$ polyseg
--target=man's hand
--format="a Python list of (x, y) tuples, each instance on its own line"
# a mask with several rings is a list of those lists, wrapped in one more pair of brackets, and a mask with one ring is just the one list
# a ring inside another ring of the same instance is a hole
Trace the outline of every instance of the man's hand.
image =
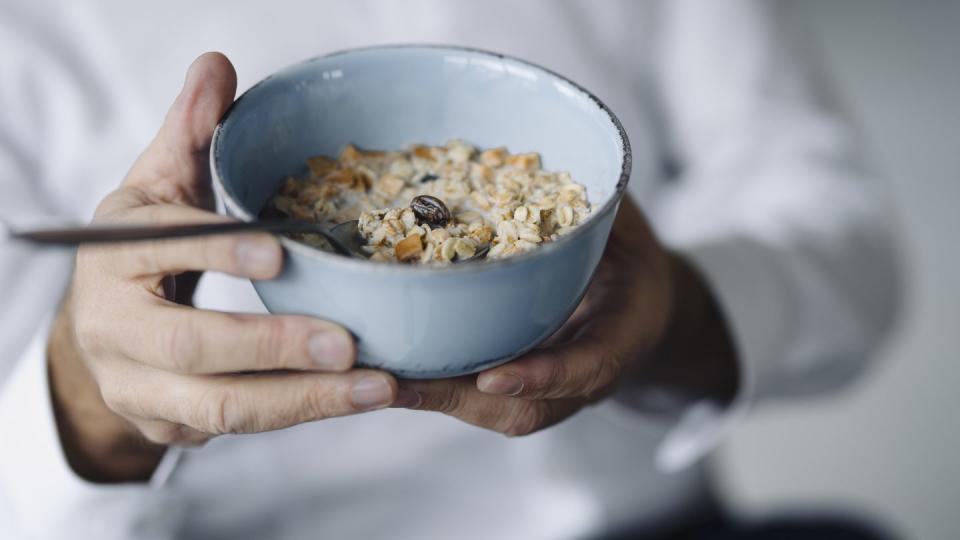
[[(280, 272), (282, 255), (278, 240), (263, 233), (112, 246), (84, 247), (78, 251), (73, 282), (54, 323), (48, 348), (52, 388), (60, 433), (68, 460), (80, 475), (95, 481), (135, 480), (149, 478), (167, 444), (196, 445), (217, 434), (267, 431), (309, 421), (384, 407), (395, 401), (397, 382), (384, 372), (351, 369), (355, 358), (354, 341), (344, 329), (327, 322), (305, 317), (232, 314), (200, 310), (187, 306), (199, 271), (212, 270), (255, 279), (270, 279)], [(214, 222), (228, 219), (213, 213), (207, 159), (212, 130), (235, 96), (236, 74), (226, 57), (210, 52), (196, 60), (157, 137), (135, 163), (120, 188), (104, 199), (95, 213), (95, 224)]]
[(544, 346), (514, 361), (474, 376), (434, 381), (402, 381), (396, 406), (444, 412), (473, 424), (513, 436), (529, 434), (559, 422), (589, 404), (610, 395), (621, 382), (668, 393), (683, 402), (705, 399), (725, 403), (731, 400), (736, 391), (738, 375), (735, 352), (720, 310), (702, 279), (684, 259), (661, 248), (637, 206), (627, 197), (622, 204), (607, 247), (589, 292), (571, 318)]

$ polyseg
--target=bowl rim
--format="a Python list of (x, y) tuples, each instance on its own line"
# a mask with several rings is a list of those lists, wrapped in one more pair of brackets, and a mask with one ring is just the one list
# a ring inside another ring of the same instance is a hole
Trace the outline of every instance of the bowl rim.
[(585, 222), (566, 235), (536, 249), (501, 259), (486, 260), (477, 264), (434, 266), (407, 265), (391, 263), (382, 263), (346, 257), (321, 250), (278, 234), (282, 246), (291, 252), (351, 271), (382, 273), (410, 273), (418, 275), (445, 275), (492, 271), (523, 264), (538, 258), (544, 258), (572, 243), (577, 238), (585, 235), (608, 214), (616, 211), (626, 191), (632, 168), (632, 152), (627, 134), (621, 122), (609, 107), (590, 91), (567, 77), (535, 63), (505, 54), (472, 47), (452, 45), (423, 43), (373, 45), (344, 49), (316, 56), (290, 64), (272, 73), (245, 90), (226, 110), (214, 130), (211, 141), (209, 156), (212, 184), (227, 209), (243, 221), (253, 221), (258, 219), (235, 199), (225, 185), (221, 176), (219, 154), (223, 125), (241, 101), (259, 86), (298, 67), (334, 57), (361, 52), (403, 49), (415, 49), (469, 53), (515, 63), (541, 72), (568, 86), (585, 97), (604, 113), (617, 132), (622, 153), (620, 174), (613, 193), (601, 207), (592, 213)]

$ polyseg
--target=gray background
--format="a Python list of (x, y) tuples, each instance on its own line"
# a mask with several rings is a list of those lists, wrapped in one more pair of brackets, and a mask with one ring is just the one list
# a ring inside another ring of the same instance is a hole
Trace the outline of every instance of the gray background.
[(960, 160), (960, 1), (815, 0), (790, 4), (820, 41), (821, 56), (864, 131), (880, 166), (892, 182), (902, 216), (905, 253), (911, 290), (904, 320), (872, 371), (849, 392), (816, 402), (766, 404), (741, 426), (714, 460), (716, 476), (735, 508), (747, 513), (797, 507), (809, 509), (850, 509), (880, 519), (908, 538), (931, 539), (960, 538), (960, 373)]

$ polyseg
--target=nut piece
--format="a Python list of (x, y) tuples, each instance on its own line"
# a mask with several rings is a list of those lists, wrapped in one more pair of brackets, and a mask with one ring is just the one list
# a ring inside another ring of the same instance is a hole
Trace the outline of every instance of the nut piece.
[(397, 196), (400, 192), (405, 187), (405, 183), (402, 178), (392, 174), (385, 174), (380, 179), (378, 183), (378, 190), (389, 196), (393, 197)]
[(357, 169), (354, 173), (354, 179), (353, 188), (363, 191), (368, 191), (372, 186), (375, 173), (364, 167)]
[(320, 156), (311, 157), (307, 159), (307, 164), (312, 178), (318, 179), (333, 171), (337, 166), (336, 162), (332, 159), (326, 156)]
[(491, 168), (480, 163), (472, 162), (469, 165), (469, 179), (477, 185), (473, 187), (477, 188), (490, 182), (493, 177), (493, 172)]
[(324, 177), (324, 181), (335, 184), (341, 185), (345, 187), (362, 191), (367, 191), (372, 185), (372, 174), (366, 170), (345, 168), (332, 171)]
[(395, 256), (398, 261), (405, 262), (420, 257), (423, 251), (423, 246), (419, 235), (415, 234), (411, 234), (396, 244), (395, 249)]
[(358, 164), (364, 155), (356, 147), (351, 144), (347, 144), (342, 150), (339, 157), (339, 162), (345, 166), (352, 166)]
[(343, 169), (341, 170), (335, 170), (324, 176), (324, 181), (339, 184), (349, 187), (352, 187), (355, 181), (354, 174), (352, 169)]
[(480, 162), (488, 167), (498, 167), (502, 165), (507, 154), (506, 148), (502, 147), (491, 149), (482, 151), (480, 155)]
[(507, 165), (508, 165), (527, 172), (536, 172), (540, 167), (540, 156), (536, 153), (526, 153), (524, 154), (519, 154), (507, 157), (505, 160)]
[(434, 155), (430, 148), (426, 146), (420, 145), (413, 145), (411, 148), (412, 155), (416, 157), (421, 159), (433, 161), (434, 159)]
[(425, 223), (430, 226), (443, 227), (450, 221), (451, 217), (450, 211), (444, 203), (439, 199), (435, 197), (427, 195), (420, 195), (413, 199), (410, 206), (420, 223)]

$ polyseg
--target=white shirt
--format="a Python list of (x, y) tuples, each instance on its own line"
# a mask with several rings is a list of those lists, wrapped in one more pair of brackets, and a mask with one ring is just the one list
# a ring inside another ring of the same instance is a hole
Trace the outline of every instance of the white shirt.
[[(749, 0), (713, 1), (376, 1), (155, 2), (39, 0), (0, 4), (0, 214), (15, 224), (89, 219), (96, 203), (115, 186), (156, 130), (192, 59), (205, 50), (223, 50), (237, 65), (241, 90), (284, 65), (332, 50), (376, 43), (423, 42), (459, 44), (507, 52), (557, 70), (593, 90), (619, 114), (635, 151), (633, 191), (666, 244), (691, 256), (713, 286), (728, 317), (743, 364), (742, 392), (731, 411), (696, 406), (678, 416), (660, 417), (610, 401), (590, 408), (552, 429), (521, 439), (509, 439), (434, 413), (393, 410), (319, 422), (273, 433), (220, 437), (200, 450), (170, 451), (150, 484), (92, 485), (77, 477), (63, 459), (51, 410), (45, 363), (46, 325), (69, 278), (71, 255), (0, 242), (0, 538), (577, 538), (631, 522), (669, 519), (695, 502), (705, 489), (703, 469), (694, 462), (712, 448), (746, 406), (768, 397), (811, 395), (841, 386), (857, 374), (890, 324), (897, 305), (897, 259), (886, 192), (860, 156), (856, 136), (831, 106), (788, 25), (764, 3)], [(247, 281), (207, 273), (196, 298), (200, 306), (239, 311), (263, 310)]]

